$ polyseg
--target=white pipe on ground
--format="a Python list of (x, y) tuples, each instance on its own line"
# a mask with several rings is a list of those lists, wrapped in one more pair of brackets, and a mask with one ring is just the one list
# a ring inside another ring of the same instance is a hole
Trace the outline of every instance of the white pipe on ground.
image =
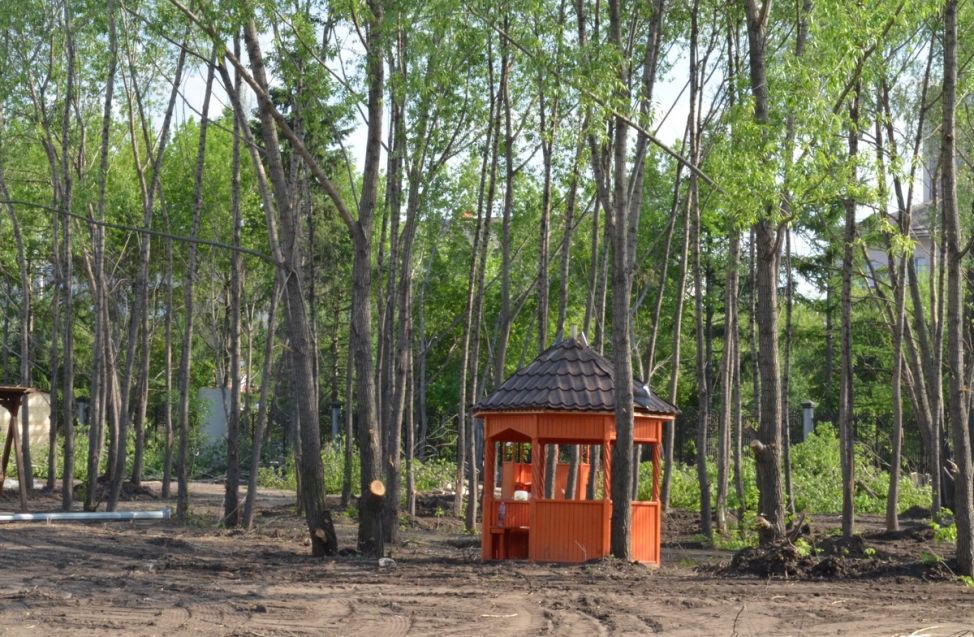
[(170, 519), (172, 510), (168, 508), (152, 511), (98, 512), (53, 512), (0, 514), (0, 522), (83, 521), (117, 521), (140, 520), (151, 520)]

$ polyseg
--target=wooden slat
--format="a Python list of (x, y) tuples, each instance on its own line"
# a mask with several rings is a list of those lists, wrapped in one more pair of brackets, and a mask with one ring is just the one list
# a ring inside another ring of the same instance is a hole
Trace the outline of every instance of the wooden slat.
[(632, 522), (631, 551), (633, 559), (642, 563), (660, 565), (660, 508), (658, 502), (632, 502)]

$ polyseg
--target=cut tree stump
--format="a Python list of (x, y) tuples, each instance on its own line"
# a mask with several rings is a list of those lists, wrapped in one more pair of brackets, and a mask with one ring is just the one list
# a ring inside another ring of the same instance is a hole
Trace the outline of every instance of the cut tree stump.
[(321, 512), (320, 516), (316, 523), (316, 527), (313, 534), (312, 541), (312, 554), (316, 557), (332, 556), (337, 554), (338, 550), (338, 543), (333, 521), (330, 512), (326, 510)]
[(379, 479), (371, 481), (367, 494), (363, 494), (362, 510), (363, 514), (374, 515), (379, 522), (376, 529), (375, 536), (371, 538), (373, 550), (373, 554), (379, 557), (384, 556), (384, 530), (382, 524), (382, 513), (386, 491), (385, 484)]

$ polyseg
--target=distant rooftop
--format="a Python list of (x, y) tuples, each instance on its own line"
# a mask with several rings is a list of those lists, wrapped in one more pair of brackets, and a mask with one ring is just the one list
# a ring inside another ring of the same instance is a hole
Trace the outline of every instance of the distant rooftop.
[[(496, 390), (475, 405), (475, 411), (531, 411), (546, 410), (595, 412), (614, 411), (614, 377), (613, 364), (584, 343), (584, 338), (570, 337), (555, 344), (536, 358), (531, 364), (512, 375)], [(677, 408), (656, 396), (644, 383), (634, 379), (634, 403), (636, 412), (670, 415), (679, 414)]]

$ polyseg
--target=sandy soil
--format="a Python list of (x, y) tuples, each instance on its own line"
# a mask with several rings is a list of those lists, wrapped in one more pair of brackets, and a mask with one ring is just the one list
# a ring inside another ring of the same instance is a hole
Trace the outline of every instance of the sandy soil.
[[(397, 565), (381, 569), (375, 560), (352, 556), (321, 560), (310, 558), (302, 522), (292, 515), (292, 497), (283, 492), (260, 491), (258, 529), (245, 533), (214, 528), (223, 497), (220, 485), (196, 484), (192, 488), (194, 523), (184, 528), (167, 523), (7, 524), (0, 527), (0, 635), (480, 635), (589, 635), (661, 633), (675, 635), (974, 635), (974, 589), (935, 577), (917, 561), (923, 549), (945, 551), (920, 531), (909, 531), (892, 538), (867, 532), (866, 544), (874, 548), (883, 567), (837, 579), (789, 579), (732, 576), (713, 565), (730, 562), (730, 553), (700, 548), (693, 540), (693, 517), (675, 514), (669, 521), (663, 568), (653, 569), (613, 561), (573, 566), (518, 563), (480, 563), (478, 542), (441, 517), (417, 518), (405, 530), (405, 544), (390, 551)], [(355, 524), (343, 515), (337, 515), (340, 545), (353, 546)], [(124, 503), (124, 509), (157, 508), (170, 503), (146, 497)], [(58, 500), (38, 495), (31, 510), (55, 510)], [(0, 510), (14, 510), (17, 501), (6, 493), (0, 500)]]

